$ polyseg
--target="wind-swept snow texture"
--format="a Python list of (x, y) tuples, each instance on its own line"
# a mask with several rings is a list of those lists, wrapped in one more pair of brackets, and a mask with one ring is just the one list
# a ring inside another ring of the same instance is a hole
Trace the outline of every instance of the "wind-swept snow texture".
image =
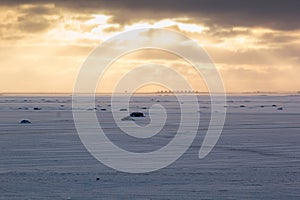
[[(120, 172), (105, 166), (90, 155), (81, 142), (76, 132), (72, 115), (72, 101), (71, 96), (55, 96), (0, 96), (0, 199), (6, 200), (15, 199), (143, 199), (300, 199), (300, 95), (252, 95), (228, 96), (227, 109), (227, 116), (224, 129), (217, 144), (209, 155), (203, 159), (198, 159), (198, 153), (207, 129), (210, 115), (209, 96), (199, 95), (199, 110), (187, 112), (200, 112), (201, 118), (198, 134), (192, 145), (182, 157), (170, 166), (154, 172), (143, 174), (132, 174)], [(122, 133), (120, 129), (115, 126), (112, 116), (109, 96), (96, 96), (96, 108), (86, 108), (91, 112), (97, 113), (101, 126), (107, 135), (116, 145), (129, 151), (140, 152), (154, 151), (169, 143), (176, 133), (180, 116), (179, 104), (188, 102), (176, 102), (175, 96), (141, 95), (132, 98), (128, 112), (142, 112), (146, 115), (142, 118), (135, 118), (134, 122), (143, 126), (150, 122), (148, 108), (157, 102), (166, 108), (168, 116), (165, 126), (157, 135), (146, 139), (134, 138)], [(30, 124), (19, 124), (23, 119), (30, 120)], [(128, 113), (121, 110), (125, 118)], [(130, 123), (119, 119), (122, 123)]]

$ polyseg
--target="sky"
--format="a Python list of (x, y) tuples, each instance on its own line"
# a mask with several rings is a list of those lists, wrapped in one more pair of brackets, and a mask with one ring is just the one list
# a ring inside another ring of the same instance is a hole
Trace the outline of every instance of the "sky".
[[(95, 48), (111, 37), (125, 31), (148, 27), (157, 28), (165, 28), (179, 32), (194, 40), (203, 47), (212, 59), (220, 73), (227, 92), (295, 92), (300, 91), (300, 11), (300, 1), (294, 0), (253, 0), (249, 1), (237, 0), (162, 0), (158, 1), (142, 0), (103, 0), (91, 1), (87, 0), (41, 1), (1, 0), (0, 5), (0, 93), (37, 93), (42, 92), (51, 93), (72, 92), (79, 70), (86, 59)], [(127, 72), (136, 66), (148, 63), (163, 64), (175, 69), (190, 81), (194, 90), (205, 91), (205, 83), (193, 68), (181, 59), (167, 53), (153, 50), (133, 53), (124, 57), (112, 65), (106, 76), (99, 82), (98, 92), (110, 92), (114, 90), (114, 83)], [(148, 85), (139, 90), (148, 92), (160, 90), (162, 86)], [(153, 65), (148, 70), (162, 76), (165, 74)], [(169, 77), (165, 77), (171, 81), (176, 81)], [(145, 75), (142, 71), (139, 75)], [(184, 89), (179, 86), (178, 90)]]

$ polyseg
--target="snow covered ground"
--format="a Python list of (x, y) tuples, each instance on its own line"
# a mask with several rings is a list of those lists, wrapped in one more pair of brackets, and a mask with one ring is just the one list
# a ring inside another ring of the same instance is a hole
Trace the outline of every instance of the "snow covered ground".
[[(105, 166), (92, 157), (84, 147), (76, 133), (72, 115), (71, 105), (72, 101), (71, 96), (0, 96), (0, 199), (6, 200), (11, 199), (300, 199), (300, 95), (229, 95), (227, 101), (227, 117), (223, 132), (217, 144), (211, 153), (203, 159), (198, 159), (198, 152), (207, 128), (210, 115), (210, 107), (208, 96), (202, 95), (198, 96), (200, 107), (201, 119), (198, 134), (189, 150), (178, 160), (170, 166), (154, 172), (142, 174), (132, 174), (120, 172)], [(113, 124), (110, 112), (110, 103), (108, 95), (97, 97), (97, 113), (101, 123), (110, 139), (122, 148), (132, 151), (153, 151), (165, 145), (172, 139), (178, 125), (179, 116), (178, 111), (178, 102), (171, 96), (146, 95), (134, 97), (130, 105), (130, 111), (137, 111), (144, 112), (146, 117), (135, 122), (145, 126), (149, 121), (147, 114), (148, 108), (154, 103), (159, 103), (167, 108), (168, 118), (167, 122), (161, 133), (149, 139), (133, 139), (126, 136)], [(30, 120), (31, 124), (19, 124), (22, 119)]]

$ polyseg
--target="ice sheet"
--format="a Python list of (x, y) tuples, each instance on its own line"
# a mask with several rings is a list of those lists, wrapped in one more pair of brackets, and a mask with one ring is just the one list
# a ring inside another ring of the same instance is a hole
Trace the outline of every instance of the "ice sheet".
[[(72, 116), (70, 96), (55, 96), (0, 96), (0, 199), (176, 199), (300, 199), (300, 193), (300, 103), (300, 95), (229, 95), (227, 101), (227, 118), (223, 132), (216, 146), (210, 154), (202, 160), (198, 159), (198, 152), (209, 121), (210, 113), (209, 97), (205, 95), (199, 95), (199, 110), (190, 112), (200, 112), (201, 120), (198, 134), (191, 147), (181, 158), (171, 165), (158, 171), (144, 174), (130, 174), (116, 171), (105, 166), (96, 160), (90, 155), (82, 144), (76, 132)], [(164, 129), (156, 137), (143, 141), (124, 136), (111, 120), (109, 96), (97, 96), (97, 115), (109, 138), (122, 148), (132, 151), (141, 152), (155, 150), (168, 143), (173, 137), (177, 127), (179, 118), (178, 102), (173, 96), (141, 95), (132, 99), (129, 110), (143, 112), (147, 115), (144, 119), (138, 119), (136, 123), (143, 125), (150, 123), (147, 114), (148, 108), (155, 103), (159, 103), (168, 108), (168, 120)], [(23, 119), (31, 120), (32, 124), (18, 124)], [(34, 111), (34, 106), (42, 109)], [(188, 104), (190, 102), (179, 102)]]

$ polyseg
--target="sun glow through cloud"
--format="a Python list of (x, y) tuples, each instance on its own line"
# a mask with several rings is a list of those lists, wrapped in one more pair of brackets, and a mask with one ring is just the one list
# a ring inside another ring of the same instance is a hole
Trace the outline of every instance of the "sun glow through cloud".
[[(54, 3), (36, 4), (6, 5), (0, 6), (0, 49), (1, 64), (0, 73), (0, 92), (72, 92), (72, 84), (81, 65), (92, 50), (102, 42), (119, 33), (140, 28), (165, 28), (180, 32), (193, 39), (203, 46), (213, 59), (222, 74), (225, 86), (230, 91), (255, 91), (259, 90), (276, 91), (298, 91), (300, 87), (300, 82), (298, 77), (300, 61), (299, 53), (300, 41), (300, 33), (299, 29), (288, 30), (278, 29), (270, 26), (258, 25), (253, 26), (229, 24), (224, 25), (218, 21), (211, 23), (206, 16), (202, 18), (192, 15), (172, 15), (168, 17), (158, 15), (149, 19), (149, 13), (145, 12), (139, 13), (134, 16), (132, 12), (121, 10), (117, 12), (110, 12), (110, 10), (96, 9), (90, 11), (72, 10)], [(134, 36), (131, 42), (138, 42), (144, 38)], [(171, 64), (174, 60), (166, 59), (162, 61)], [(169, 38), (163, 37), (161, 42), (167, 42)], [(58, 83), (50, 84), (53, 79)], [(154, 54), (158, 57), (163, 57), (162, 55)], [(135, 63), (136, 58), (131, 61)], [(284, 85), (289, 85), (285, 89)]]

